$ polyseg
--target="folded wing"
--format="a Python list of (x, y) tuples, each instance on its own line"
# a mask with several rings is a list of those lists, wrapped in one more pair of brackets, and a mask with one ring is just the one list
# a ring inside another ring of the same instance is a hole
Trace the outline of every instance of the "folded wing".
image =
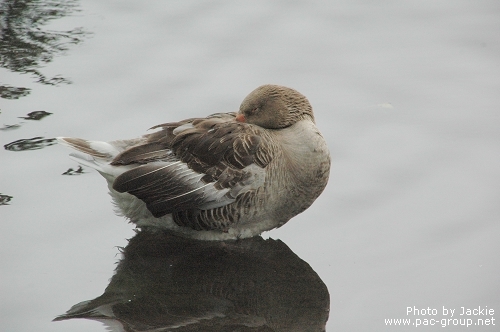
[(163, 130), (149, 135), (144, 143), (126, 150), (115, 157), (111, 164), (116, 166), (127, 165), (138, 165), (116, 177), (112, 187), (119, 192), (127, 192), (144, 201), (149, 211), (156, 217), (176, 212), (195, 210), (207, 210), (223, 206), (235, 201), (239, 195), (259, 187), (265, 182), (265, 168), (272, 158), (270, 145), (257, 126), (234, 121), (234, 113), (215, 114), (207, 118), (193, 119), (155, 126)]

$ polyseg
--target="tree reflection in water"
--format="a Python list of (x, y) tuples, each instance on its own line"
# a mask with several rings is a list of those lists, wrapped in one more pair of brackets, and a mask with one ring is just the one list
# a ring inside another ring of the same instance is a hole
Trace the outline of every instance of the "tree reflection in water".
[(74, 318), (85, 318), (99, 320), (110, 326), (122, 325), (124, 331), (174, 331), (178, 332), (195, 331), (324, 331), (329, 312), (329, 295), (326, 286), (310, 266), (296, 255), (281, 240), (265, 239), (259, 237), (235, 241), (213, 242), (185, 239), (162, 232), (140, 231), (123, 250), (123, 256), (104, 294), (93, 300), (82, 302), (72, 307), (66, 314), (59, 316), (54, 320), (62, 320)]
[[(66, 16), (78, 10), (78, 0), (46, 0), (5, 0), (0, 2), (0, 66), (14, 72), (25, 73), (33, 75), (38, 83), (50, 85), (56, 85), (60, 83), (71, 83), (68, 79), (61, 76), (47, 77), (40, 72), (39, 68), (53, 60), (54, 56), (62, 54), (67, 51), (70, 45), (80, 43), (87, 34), (81, 27), (65, 31), (44, 30), (41, 28), (52, 20)], [(0, 88), (0, 97), (7, 99), (17, 99), (29, 94), (30, 89), (2, 84)]]

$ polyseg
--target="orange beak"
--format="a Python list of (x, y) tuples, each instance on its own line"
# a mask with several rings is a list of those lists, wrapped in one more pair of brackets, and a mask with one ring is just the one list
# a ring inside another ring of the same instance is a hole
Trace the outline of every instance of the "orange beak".
[(243, 114), (239, 113), (238, 113), (235, 118), (236, 121), (241, 122), (245, 122), (246, 120)]

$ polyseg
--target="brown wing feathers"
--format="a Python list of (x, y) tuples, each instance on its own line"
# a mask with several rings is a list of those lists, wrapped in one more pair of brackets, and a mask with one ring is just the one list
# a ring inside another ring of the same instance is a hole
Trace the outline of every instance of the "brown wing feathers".
[[(208, 130), (199, 130), (198, 128), (188, 129), (176, 136), (172, 143), (172, 149), (181, 160), (192, 163), (193, 169), (199, 169), (194, 163), (199, 162), (201, 166), (206, 165), (209, 167), (223, 163), (228, 167), (233, 167), (241, 169), (253, 163), (255, 154), (259, 146), (260, 141), (260, 137), (254, 134), (245, 133), (243, 129), (244, 124), (234, 123), (226, 123), (215, 126)], [(205, 172), (202, 168), (200, 171)]]
[(127, 165), (135, 163), (140, 164), (145, 164), (152, 161), (159, 160), (166, 160), (170, 159), (173, 160), (172, 151), (166, 148), (160, 143), (156, 142), (152, 142), (130, 148), (121, 153), (115, 157), (111, 164), (116, 166), (121, 165)]
[[(162, 131), (148, 135), (148, 143), (131, 148), (118, 155), (113, 161), (112, 165), (146, 164), (128, 171), (117, 177), (113, 185), (114, 189), (120, 192), (128, 192), (143, 200), (156, 218), (174, 212), (195, 210), (208, 206), (226, 194), (231, 195), (225, 199), (234, 200), (233, 192), (226, 190), (246, 181), (252, 176), (244, 168), (254, 163), (264, 168), (270, 160), (260, 149), (262, 144), (258, 127), (233, 121), (234, 115), (218, 114), (205, 119), (191, 119), (181, 122), (160, 125)], [(178, 133), (174, 134), (175, 129), (184, 126)]]
[(114, 189), (120, 192), (128, 192), (143, 200), (152, 214), (156, 217), (160, 217), (173, 212), (191, 208), (202, 205), (207, 202), (203, 191), (204, 185), (200, 185), (199, 182), (201, 175), (197, 176), (180, 162), (170, 163), (157, 163), (140, 166), (129, 171), (118, 177), (114, 184)]

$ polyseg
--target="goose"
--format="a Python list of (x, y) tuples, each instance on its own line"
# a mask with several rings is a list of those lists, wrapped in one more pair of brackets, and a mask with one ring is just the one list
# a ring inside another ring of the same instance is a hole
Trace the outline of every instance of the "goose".
[(307, 209), (323, 191), (328, 181), (330, 170), (330, 154), (324, 138), (316, 126), (312, 108), (307, 98), (296, 90), (283, 86), (267, 84), (257, 88), (244, 98), (238, 112), (217, 113), (201, 118), (194, 118), (157, 125), (151, 128), (156, 130), (139, 138), (106, 142), (67, 137), (57, 137), (58, 142), (75, 150), (70, 156), (84, 166), (94, 168), (106, 179), (117, 213), (125, 217), (139, 228), (157, 228), (171, 231), (178, 235), (198, 240), (227, 240), (252, 237), (283, 225), (293, 217)]

